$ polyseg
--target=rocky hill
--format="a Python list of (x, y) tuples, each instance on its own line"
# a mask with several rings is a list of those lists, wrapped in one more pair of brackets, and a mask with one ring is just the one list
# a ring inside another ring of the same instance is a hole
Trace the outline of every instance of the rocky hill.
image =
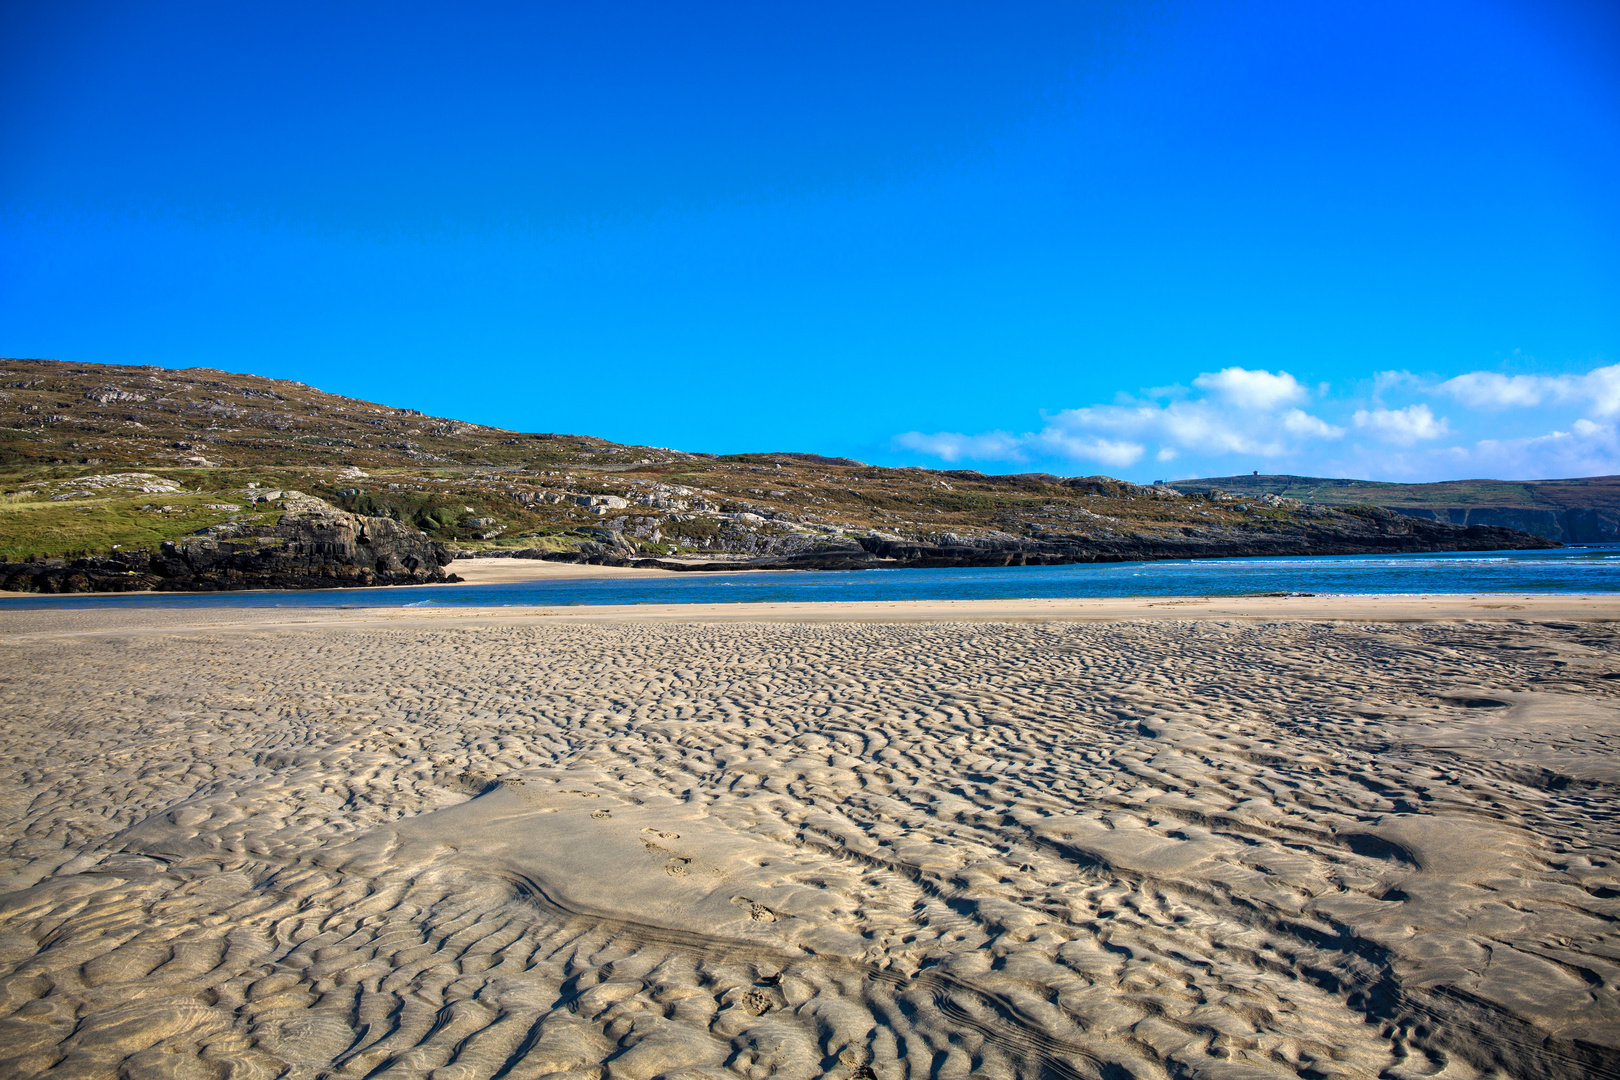
[(1405, 484), (1283, 475), (1248, 475), (1171, 482), (1180, 491), (1194, 493), (1213, 489), (1251, 498), (1264, 495), (1295, 498), (1323, 506), (1376, 504), (1406, 515), (1464, 525), (1502, 526), (1529, 532), (1554, 540), (1572, 544), (1620, 542), (1620, 476), (1534, 481), (1466, 480), (1419, 484)]
[[(880, 468), (847, 459), (788, 452), (721, 456), (616, 444), (586, 436), (512, 432), (334, 395), (298, 383), (215, 371), (3, 360), (0, 370), (0, 575), (10, 588), (227, 588), (375, 583), (438, 578), (450, 555), (509, 555), (620, 564), (646, 559), (673, 568), (996, 565), (1251, 555), (1503, 549), (1549, 544), (1511, 529), (1414, 518), (1369, 506), (1324, 507), (1272, 492), (1189, 493), (1106, 478)], [(393, 559), (363, 538), (387, 536)]]
[[(297, 589), (417, 584), (458, 580), (442, 569), (455, 558), (456, 549), (429, 540), (426, 534), (386, 517), (355, 515), (297, 491), (245, 492), (247, 502), (274, 504), (274, 521), (243, 520), (241, 516), (174, 540), (164, 540), (154, 549), (125, 550), (114, 544), (107, 553), (55, 559), (34, 555), (21, 563), (0, 563), (0, 590), (38, 592), (209, 591), (270, 588)], [(151, 486), (156, 476), (136, 473), (89, 477), (71, 483), (76, 489), (90, 480), (88, 496), (72, 491), (69, 496), (96, 498), (120, 482)]]

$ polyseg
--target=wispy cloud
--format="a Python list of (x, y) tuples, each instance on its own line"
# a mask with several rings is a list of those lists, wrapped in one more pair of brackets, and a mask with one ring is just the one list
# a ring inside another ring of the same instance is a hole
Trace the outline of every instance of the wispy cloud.
[(948, 432), (925, 433), (912, 431), (896, 436), (893, 441), (897, 446), (916, 451), (952, 463), (965, 459), (1007, 461), (1016, 462), (1025, 460), (1020, 438), (1005, 432), (992, 432), (976, 435)]

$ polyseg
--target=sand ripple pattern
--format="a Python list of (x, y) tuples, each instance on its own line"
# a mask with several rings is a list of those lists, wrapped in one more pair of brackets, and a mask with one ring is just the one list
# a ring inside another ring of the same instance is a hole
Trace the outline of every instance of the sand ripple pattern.
[(1189, 623), (691, 625), (178, 634), (6, 642), (0, 703), (0, 1075), (7, 1077), (811, 1078), (1620, 1076), (1620, 757), (1620, 641), (1608, 625)]

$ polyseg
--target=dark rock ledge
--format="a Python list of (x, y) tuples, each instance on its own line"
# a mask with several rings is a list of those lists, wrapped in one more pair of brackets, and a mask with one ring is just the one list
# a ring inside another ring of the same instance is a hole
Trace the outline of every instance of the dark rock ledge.
[(305, 589), (436, 583), (460, 581), (444, 569), (455, 556), (454, 550), (390, 518), (349, 514), (317, 499), (289, 491), (288, 508), (273, 526), (217, 526), (204, 534), (164, 543), (158, 551), (143, 550), (74, 560), (38, 560), (20, 563), (0, 563), (0, 588), (10, 591), (53, 593), (275, 589)]
[(1308, 556), (1542, 549), (1561, 546), (1543, 537), (1505, 527), (1456, 525), (1410, 517), (1370, 506), (1350, 511), (1321, 511), (1310, 520), (1252, 529), (1221, 527), (1183, 530), (1181, 536), (1163, 535), (1105, 539), (1047, 533), (1028, 537), (1001, 536), (974, 539), (971, 543), (933, 544), (877, 535), (819, 546), (816, 550), (792, 555), (707, 560), (636, 557), (628, 543), (586, 543), (579, 552), (553, 552), (534, 549), (466, 554), (462, 557), (510, 557), (593, 565), (655, 568), (695, 572), (720, 572), (744, 570), (842, 570), (907, 567), (925, 568), (1073, 564), (1080, 563), (1275, 556)]

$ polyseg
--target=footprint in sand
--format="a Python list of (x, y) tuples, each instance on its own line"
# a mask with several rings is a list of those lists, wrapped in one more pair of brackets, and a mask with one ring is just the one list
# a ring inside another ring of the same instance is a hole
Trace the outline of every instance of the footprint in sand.
[(688, 866), (690, 859), (676, 857), (669, 860), (665, 866), (665, 873), (673, 877), (686, 877), (689, 872)]
[(742, 906), (748, 906), (748, 918), (753, 921), (767, 923), (776, 922), (778, 918), (775, 912), (763, 904), (739, 896), (732, 899), (732, 903)]
[(611, 819), (611, 811), (605, 810), (596, 810), (591, 815), (592, 819), (602, 820)]

